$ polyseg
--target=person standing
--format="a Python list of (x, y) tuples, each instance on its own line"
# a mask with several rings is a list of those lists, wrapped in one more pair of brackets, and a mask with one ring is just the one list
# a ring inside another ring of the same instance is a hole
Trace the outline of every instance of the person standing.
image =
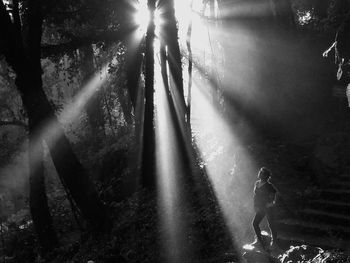
[(265, 251), (266, 247), (262, 238), (261, 231), (259, 226), (264, 217), (266, 216), (268, 224), (272, 237), (270, 246), (275, 248), (277, 240), (277, 234), (274, 223), (274, 219), (273, 208), (275, 204), (277, 191), (275, 187), (269, 182), (272, 174), (270, 170), (263, 166), (258, 173), (258, 179), (255, 183), (254, 190), (254, 205), (255, 215), (252, 223), (256, 236), (256, 243), (260, 243), (261, 246)]

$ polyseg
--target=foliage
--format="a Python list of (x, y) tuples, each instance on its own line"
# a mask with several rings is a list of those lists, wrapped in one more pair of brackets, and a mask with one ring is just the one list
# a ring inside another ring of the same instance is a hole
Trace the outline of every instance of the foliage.
[(305, 245), (300, 246), (291, 246), (284, 254), (279, 257), (281, 262), (282, 263), (300, 262), (307, 263), (346, 263), (350, 262), (350, 256), (338, 251), (325, 251), (320, 248)]

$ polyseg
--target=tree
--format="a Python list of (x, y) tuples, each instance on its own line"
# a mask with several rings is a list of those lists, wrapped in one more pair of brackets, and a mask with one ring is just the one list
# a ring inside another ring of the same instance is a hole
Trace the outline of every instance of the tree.
[[(1, 0), (0, 5), (0, 34), (7, 37), (1, 37), (0, 48), (0, 54), (3, 54), (7, 62), (13, 69), (16, 74), (16, 85), (20, 93), (23, 103), (28, 115), (30, 136), (31, 140), (30, 144), (32, 149), (38, 147), (31, 155), (30, 174), (34, 176), (38, 163), (36, 158), (40, 158), (40, 152), (39, 148), (43, 138), (48, 146), (54, 163), (58, 173), (65, 185), (67, 190), (74, 200), (81, 211), (84, 217), (97, 226), (105, 225), (107, 221), (106, 211), (103, 205), (99, 199), (96, 191), (86, 172), (75, 155), (69, 142), (43, 90), (41, 74), (41, 43), (43, 16), (42, 17), (40, 1), (30, 0), (27, 9), (28, 14), (26, 24), (27, 37), (23, 42), (21, 32), (16, 24), (13, 23)], [(32, 179), (33, 182), (42, 182), (41, 175), (37, 175), (40, 177)], [(43, 132), (48, 126), (52, 129), (53, 133)], [(39, 200), (39, 198), (33, 198), (32, 200)]]
[(150, 14), (150, 21), (147, 28), (146, 38), (145, 73), (145, 106), (144, 115), (143, 138), (142, 161), (142, 185), (147, 188), (154, 188), (156, 183), (155, 172), (155, 142), (154, 119), (154, 45), (153, 45), (155, 37), (155, 23), (154, 18), (156, 7), (156, 0), (148, 0), (148, 7)]
[[(37, 142), (37, 138), (40, 132), (37, 126), (36, 128), (34, 118), (30, 118), (28, 123), (29, 129), (29, 158), (30, 170), (29, 174), (30, 180), (30, 208), (35, 228), (40, 242), (44, 248), (51, 248), (57, 244), (57, 238), (53, 229), (51, 216), (49, 211), (45, 189), (45, 185), (43, 161), (43, 149), (42, 144)], [(17, 31), (17, 35), (21, 31), (21, 27), (18, 10), (18, 2), (14, 0), (13, 18), (13, 26)], [(1, 2), (1, 6), (0, 7), (2, 12), (5, 10)], [(29, 50), (35, 52), (28, 46)]]

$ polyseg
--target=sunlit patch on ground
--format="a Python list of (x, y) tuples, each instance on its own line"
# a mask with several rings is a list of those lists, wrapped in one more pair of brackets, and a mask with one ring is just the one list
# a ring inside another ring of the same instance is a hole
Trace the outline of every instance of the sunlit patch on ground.
[(250, 244), (247, 244), (243, 246), (244, 251), (245, 250), (249, 250), (252, 251), (256, 248), (254, 246)]

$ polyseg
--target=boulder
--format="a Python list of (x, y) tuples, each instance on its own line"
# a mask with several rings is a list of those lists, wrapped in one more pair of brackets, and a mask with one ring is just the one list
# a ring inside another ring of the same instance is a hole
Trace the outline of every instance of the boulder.
[(278, 257), (281, 263), (307, 262), (314, 263), (346, 263), (350, 262), (350, 256), (342, 252), (336, 251), (325, 251), (321, 248), (304, 245), (300, 246), (292, 246), (282, 255)]
[(305, 262), (319, 262), (314, 260), (315, 259), (324, 253), (324, 252), (321, 248), (309, 246), (307, 245), (303, 245), (301, 246), (291, 246), (284, 254), (279, 257), (281, 263)]

